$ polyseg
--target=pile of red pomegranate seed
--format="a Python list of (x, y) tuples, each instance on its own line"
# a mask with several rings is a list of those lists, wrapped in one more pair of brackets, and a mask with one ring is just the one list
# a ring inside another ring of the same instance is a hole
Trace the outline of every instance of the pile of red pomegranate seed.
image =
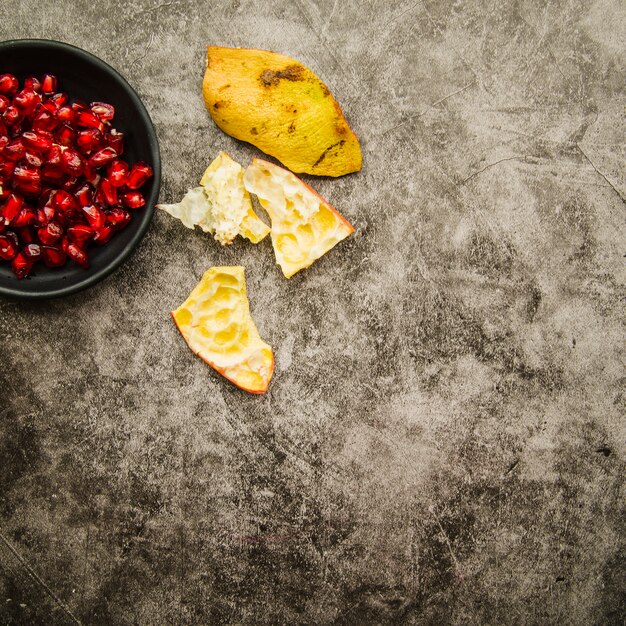
[(12, 270), (19, 279), (28, 276), (39, 260), (52, 269), (63, 266), (69, 258), (83, 268), (89, 267), (88, 246), (92, 243), (103, 245), (130, 222), (132, 210), (142, 207), (146, 201), (139, 190), (153, 174), (152, 167), (139, 161), (132, 166), (120, 158), (124, 149), (124, 135), (111, 126), (115, 111), (112, 105), (102, 102), (93, 102), (89, 105), (76, 100), (70, 101), (68, 95), (57, 91), (57, 78), (51, 75), (26, 78), (21, 89), (17, 77), (3, 73), (0, 77), (0, 259), (11, 262)]

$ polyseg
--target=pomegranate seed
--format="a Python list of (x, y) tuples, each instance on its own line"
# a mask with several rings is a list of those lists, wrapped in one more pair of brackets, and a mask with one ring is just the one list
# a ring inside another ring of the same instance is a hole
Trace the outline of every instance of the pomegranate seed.
[(32, 90), (24, 89), (13, 98), (13, 104), (22, 112), (27, 115), (29, 115), (41, 101), (41, 95)]
[(36, 242), (36, 238), (32, 225), (27, 227), (18, 228), (16, 231), (19, 238), (24, 244), (28, 244)]
[(88, 206), (92, 204), (94, 199), (94, 191), (93, 186), (86, 182), (81, 185), (75, 192), (75, 196), (80, 206), (84, 207)]
[(8, 130), (6, 125), (2, 119), (0, 119), (0, 139), (5, 140), (6, 138), (7, 142), (2, 145), (6, 145), (8, 142), (9, 137), (8, 136)]
[(130, 209), (136, 209), (141, 207), (145, 205), (145, 200), (141, 193), (136, 191), (132, 191), (122, 195), (122, 201), (123, 205)]
[(17, 78), (10, 74), (2, 74), (0, 77), (0, 93), (5, 94), (12, 95), (16, 93), (19, 87), (19, 83)]
[(111, 210), (106, 216), (106, 224), (110, 226), (116, 230), (120, 230), (124, 228), (131, 220), (131, 215), (127, 210), (117, 207)]
[(128, 164), (122, 160), (115, 160), (110, 163), (107, 172), (107, 176), (111, 185), (114, 187), (120, 187), (124, 185), (129, 172)]
[(86, 103), (80, 100), (74, 100), (71, 105), (72, 109), (77, 113), (81, 111), (88, 111), (88, 107)]
[(79, 149), (86, 155), (101, 148), (104, 143), (104, 138), (101, 132), (95, 128), (89, 128), (78, 132), (76, 141)]
[(0, 181), (5, 181), (9, 180), (12, 176), (16, 165), (15, 162), (8, 160), (4, 161), (0, 161)]
[(66, 254), (59, 248), (55, 246), (41, 246), (41, 257), (44, 263), (47, 267), (54, 268), (63, 266), (66, 262)]
[(60, 189), (53, 192), (51, 198), (52, 203), (55, 208), (64, 213), (72, 212), (78, 209), (78, 206), (74, 196), (65, 190)]
[(14, 186), (27, 195), (38, 196), (41, 192), (41, 175), (40, 170), (34, 167), (22, 164), (18, 164), (14, 171)]
[(24, 200), (22, 196), (16, 193), (11, 193), (6, 202), (2, 211), (3, 218), (6, 225), (10, 224), (20, 213), (23, 207)]
[(39, 229), (37, 233), (39, 239), (44, 245), (48, 245), (52, 244), (60, 238), (63, 234), (63, 230), (59, 224), (54, 222), (49, 222), (47, 225)]
[(127, 187), (132, 190), (140, 188), (149, 178), (153, 176), (153, 170), (146, 162), (138, 162), (133, 165), (126, 182)]
[(65, 181), (62, 186), (63, 189), (73, 194), (80, 180), (78, 177), (70, 177), (65, 180)]
[(24, 144), (21, 138), (18, 138), (11, 141), (3, 150), (3, 154), (6, 159), (16, 162), (21, 160), (24, 156), (26, 151)]
[(37, 222), (41, 227), (45, 226), (55, 218), (55, 210), (51, 205), (47, 204), (37, 209)]
[(54, 102), (58, 107), (62, 107), (67, 104), (68, 100), (69, 102), (69, 97), (64, 93), (60, 92), (58, 93), (53, 94), (55, 95), (50, 96), (50, 101)]
[(30, 131), (22, 133), (22, 137), (24, 144), (34, 150), (41, 152), (47, 152), (51, 149), (53, 144), (51, 136), (48, 135), (41, 131), (37, 133)]
[(105, 225), (100, 229), (96, 230), (93, 240), (96, 244), (100, 245), (104, 245), (110, 240), (113, 235), (115, 231), (114, 229), (110, 227)]
[(35, 243), (30, 243), (22, 248), (22, 252), (26, 258), (35, 261), (40, 257), (41, 253), (41, 246)]
[(84, 168), (83, 175), (87, 181), (95, 185), (98, 183), (100, 177), (97, 172), (97, 169), (91, 165), (87, 161)]
[(108, 146), (114, 149), (118, 155), (122, 156), (124, 149), (124, 133), (120, 132), (115, 129), (111, 129), (111, 131), (105, 135), (105, 139)]
[(53, 113), (46, 109), (43, 109), (37, 113), (33, 121), (32, 128), (36, 131), (51, 131), (55, 129), (58, 123)]
[(62, 161), (65, 171), (72, 175), (77, 176), (82, 173), (84, 165), (84, 161), (78, 152), (72, 148), (68, 147), (62, 152)]
[(34, 224), (36, 222), (37, 216), (34, 210), (28, 207), (24, 207), (13, 221), (13, 227), (20, 228)]
[(4, 112), (3, 117), (6, 124), (10, 126), (15, 126), (19, 124), (23, 119), (23, 115), (16, 106), (11, 104)]
[(10, 104), (10, 100), (5, 96), (4, 95), (0, 95), (0, 113), (4, 112)]
[(42, 78), (41, 85), (41, 89), (44, 94), (49, 95), (53, 94), (56, 90), (57, 86), (57, 80), (55, 76), (49, 74), (45, 74)]
[(100, 150), (94, 154), (89, 158), (89, 164), (94, 167), (98, 168), (110, 162), (115, 159), (118, 155), (114, 149), (110, 147), (107, 147)]
[(57, 180), (64, 175), (64, 170), (62, 162), (62, 157), (60, 145), (54, 144), (48, 153), (48, 155), (43, 170), (43, 177), (50, 179)]
[(75, 224), (67, 229), (67, 233), (69, 240), (70, 240), (81, 248), (84, 248), (86, 244), (94, 235), (94, 230), (89, 226), (85, 224)]
[(113, 119), (115, 114), (115, 108), (110, 104), (102, 102), (92, 102), (90, 105), (91, 110), (100, 120), (105, 121), (109, 121)]
[(56, 131), (56, 137), (59, 143), (60, 144), (67, 147), (73, 145), (76, 135), (76, 131), (65, 123)]
[(73, 125), (75, 121), (75, 113), (73, 109), (69, 106), (61, 106), (57, 112), (57, 119), (60, 123), (64, 124)]
[(41, 168), (44, 163), (41, 155), (29, 151), (25, 151), (24, 160), (27, 164), (37, 168)]
[(89, 263), (88, 258), (86, 253), (82, 250), (74, 243), (69, 243), (67, 246), (67, 253), (70, 258), (77, 264), (85, 269), (89, 267)]
[(76, 118), (76, 125), (80, 127), (102, 129), (103, 125), (100, 119), (90, 111), (85, 110), (77, 111)]
[(13, 259), (11, 263), (11, 267), (14, 273), (17, 277), (19, 279), (25, 278), (27, 276), (31, 273), (34, 263), (35, 262), (25, 257), (22, 253), (18, 253)]
[(30, 76), (25, 79), (24, 83), (24, 87), (37, 92), (41, 91), (41, 83), (35, 76)]
[(110, 181), (106, 178), (102, 178), (99, 185), (99, 189), (102, 193), (106, 201), (106, 205), (113, 206), (118, 203), (117, 192), (117, 188), (111, 185)]
[(81, 208), (89, 224), (94, 231), (100, 230), (105, 224), (105, 216), (101, 209), (94, 205), (90, 205)]
[(0, 235), (0, 258), (4, 260), (11, 261), (16, 255), (18, 250), (17, 245), (11, 238), (4, 235)]

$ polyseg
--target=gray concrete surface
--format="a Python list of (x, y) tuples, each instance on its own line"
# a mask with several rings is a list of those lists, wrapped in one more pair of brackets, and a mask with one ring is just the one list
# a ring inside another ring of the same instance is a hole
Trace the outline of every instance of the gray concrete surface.
[[(0, 4), (0, 37), (52, 37), (86, 48), (119, 69), (143, 97), (159, 132), (164, 164), (161, 200), (173, 201), (198, 179), (206, 164), (223, 148), (243, 163), (259, 152), (219, 132), (204, 109), (200, 89), (207, 43), (273, 49), (303, 60), (329, 84), (362, 142), (365, 166), (359, 174), (311, 183), (355, 224), (357, 232), (309, 270), (285, 281), (266, 242), (256, 247), (242, 241), (225, 250), (160, 213), (134, 257), (112, 276), (86, 293), (41, 305), (0, 301), (0, 624), (71, 624), (68, 612), (86, 624), (612, 624), (624, 621), (624, 207), (626, 12), (620, 0), (320, 1), (72, 1), (6, 0)], [(228, 384), (191, 354), (168, 317), (209, 265), (244, 264), (252, 310), (262, 335), (275, 349), (278, 366), (266, 397), (251, 397)]]

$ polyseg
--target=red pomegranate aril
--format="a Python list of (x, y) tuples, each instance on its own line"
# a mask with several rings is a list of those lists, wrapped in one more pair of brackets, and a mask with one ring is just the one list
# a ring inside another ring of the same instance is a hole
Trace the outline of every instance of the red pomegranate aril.
[(36, 213), (37, 217), (37, 224), (41, 226), (45, 226), (55, 218), (55, 210), (50, 204), (46, 204), (38, 208)]
[(19, 236), (19, 241), (23, 244), (28, 244), (36, 242), (36, 237), (33, 226), (26, 226), (28, 227), (17, 228), (16, 231), (18, 238)]
[(105, 225), (100, 229), (96, 231), (93, 240), (97, 245), (103, 245), (109, 241), (115, 232), (113, 228)]
[(50, 98), (50, 101), (55, 103), (59, 107), (65, 106), (69, 100), (68, 94), (61, 92), (53, 94)]
[(11, 193), (8, 197), (6, 202), (2, 210), (2, 216), (4, 219), (5, 224), (9, 224), (15, 220), (23, 208), (24, 200), (22, 196), (16, 193)]
[(20, 163), (16, 167), (13, 175), (14, 187), (26, 195), (36, 196), (40, 194), (42, 189), (41, 182), (41, 171), (37, 168)]
[(85, 224), (75, 224), (67, 229), (68, 238), (79, 247), (84, 248), (88, 241), (92, 239), (94, 235), (94, 230), (89, 226)]
[(87, 255), (77, 244), (73, 243), (69, 243), (67, 246), (67, 253), (70, 258), (77, 264), (85, 269), (89, 267), (89, 263)]
[(0, 94), (12, 95), (16, 93), (19, 87), (19, 83), (17, 78), (10, 74), (2, 74), (0, 77)]
[(41, 90), (44, 94), (49, 95), (54, 94), (57, 88), (57, 79), (54, 75), (48, 74), (44, 74), (41, 81)]
[(41, 95), (32, 90), (24, 89), (13, 97), (13, 104), (22, 112), (27, 115), (29, 115), (41, 101)]
[(84, 161), (78, 152), (72, 148), (68, 147), (62, 152), (62, 160), (63, 166), (66, 172), (74, 176), (78, 176), (82, 173), (84, 165)]
[(75, 192), (76, 199), (81, 207), (85, 207), (93, 204), (94, 194), (94, 190), (92, 186), (88, 183), (83, 183)]
[(7, 142), (8, 144), (9, 138), (8, 133), (8, 129), (6, 125), (2, 119), (0, 119), (0, 140), (4, 142), (2, 145), (6, 145)]
[(8, 107), (10, 105), (10, 101), (6, 96), (2, 95), (0, 95), (0, 113), (4, 112)]
[(132, 191), (122, 195), (122, 204), (130, 209), (136, 209), (141, 207), (145, 205), (145, 200), (141, 193), (136, 191)]
[(32, 225), (36, 222), (37, 217), (36, 213), (33, 209), (28, 207), (24, 207), (13, 221), (12, 224), (15, 228), (20, 228)]
[(114, 149), (119, 156), (123, 155), (124, 147), (124, 133), (120, 132), (115, 129), (111, 129), (111, 131), (105, 135), (105, 139), (108, 146)]
[(9, 144), (5, 146), (2, 153), (5, 158), (11, 161), (15, 162), (19, 161), (24, 157), (26, 150), (23, 140), (21, 138), (17, 138), (12, 140)]
[(103, 125), (101, 120), (93, 113), (91, 111), (83, 110), (79, 110), (76, 115), (76, 125), (80, 127), (93, 128), (102, 129)]
[(87, 155), (96, 150), (100, 149), (104, 144), (104, 138), (101, 132), (95, 128), (90, 128), (79, 131), (77, 137), (76, 142), (78, 147), (83, 153)]
[(66, 124), (64, 124), (56, 130), (55, 136), (59, 144), (68, 147), (73, 145), (75, 141), (76, 135), (76, 131), (72, 128)]
[(47, 225), (41, 228), (37, 231), (38, 239), (45, 245), (50, 245), (57, 241), (63, 234), (63, 229), (58, 223), (54, 222), (49, 222)]
[(75, 121), (75, 113), (71, 106), (62, 106), (58, 109), (56, 117), (59, 122), (64, 124), (73, 125)]
[(34, 150), (41, 152), (47, 152), (53, 147), (52, 137), (42, 131), (36, 133), (31, 131), (27, 131), (21, 134), (24, 144)]
[(34, 261), (28, 259), (25, 255), (20, 252), (13, 259), (11, 263), (11, 267), (14, 273), (18, 279), (24, 278), (30, 274), (34, 265)]
[(91, 110), (100, 120), (105, 121), (109, 121), (113, 119), (115, 114), (115, 108), (110, 104), (102, 102), (92, 102), (90, 105)]
[(71, 192), (69, 193), (74, 193), (76, 188), (80, 181), (80, 177), (72, 176), (63, 181), (62, 188), (66, 191)]
[(97, 168), (94, 167), (87, 162), (86, 161), (83, 173), (84, 178), (89, 182), (96, 185), (100, 177), (97, 171)]
[(133, 165), (127, 178), (126, 185), (129, 189), (134, 190), (139, 189), (149, 178), (153, 176), (153, 170), (146, 162), (138, 162)]
[(16, 164), (14, 161), (6, 160), (0, 160), (0, 182), (9, 180), (13, 175)]
[(101, 209), (94, 205), (90, 205), (82, 208), (83, 213), (92, 229), (96, 231), (102, 228), (105, 224), (105, 216)]
[(11, 238), (4, 235), (0, 235), (0, 258), (4, 260), (10, 261), (15, 257), (18, 251), (17, 245)]
[(22, 248), (22, 252), (26, 258), (35, 261), (40, 258), (41, 252), (41, 245), (34, 243), (30, 243)]
[(59, 189), (52, 192), (51, 199), (52, 203), (55, 208), (65, 213), (74, 211), (74, 210), (78, 209), (78, 205), (73, 195), (63, 189)]
[(99, 189), (102, 193), (106, 201), (109, 206), (113, 206), (118, 203), (117, 188), (111, 185), (110, 181), (106, 178), (102, 178), (99, 185)]
[(41, 259), (46, 266), (50, 268), (62, 267), (66, 262), (67, 256), (58, 246), (44, 246), (41, 247)]
[(57, 127), (58, 123), (57, 119), (53, 113), (46, 109), (43, 109), (37, 113), (33, 120), (32, 126), (33, 130), (38, 131), (52, 131)]
[(107, 176), (110, 183), (113, 187), (120, 187), (124, 185), (129, 172), (128, 164), (124, 161), (120, 160), (115, 160), (110, 163), (107, 172)]
[(3, 113), (3, 118), (6, 124), (10, 126), (15, 126), (19, 124), (23, 119), (23, 115), (20, 111), (15, 105), (11, 104)]
[(112, 209), (107, 213), (106, 218), (106, 224), (116, 230), (120, 230), (124, 228), (131, 220), (131, 215), (127, 210), (117, 207)]
[(107, 164), (113, 160), (117, 158), (118, 154), (114, 149), (110, 147), (106, 147), (93, 154), (89, 159), (89, 164), (97, 168)]
[(24, 157), (24, 161), (30, 165), (37, 168), (41, 168), (43, 166), (44, 162), (40, 154), (37, 154), (33, 152), (26, 151)]
[(32, 90), (38, 92), (41, 90), (41, 83), (38, 78), (33, 76), (28, 76), (24, 81), (24, 87)]
[(81, 111), (88, 111), (89, 107), (86, 103), (82, 101), (77, 99), (78, 100), (74, 100), (71, 104), (72, 109), (77, 113)]

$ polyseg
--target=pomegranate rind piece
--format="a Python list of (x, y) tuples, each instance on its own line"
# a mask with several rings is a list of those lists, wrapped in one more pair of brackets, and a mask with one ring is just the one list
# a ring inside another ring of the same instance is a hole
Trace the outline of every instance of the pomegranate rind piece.
[(157, 205), (161, 209), (181, 220), (185, 226), (191, 229), (198, 225), (204, 232), (213, 234), (214, 238), (223, 245), (230, 245), (238, 234), (257, 244), (269, 233), (269, 228), (254, 212), (249, 194), (243, 183), (243, 167), (224, 152), (221, 152), (205, 171), (200, 182), (200, 186), (190, 190), (179, 203)]
[(201, 280), (188, 297), (171, 315), (178, 329), (191, 350), (214, 369), (238, 387), (253, 394), (265, 393), (271, 380), (274, 368), (274, 358), (272, 348), (262, 340), (250, 313), (246, 287), (244, 267), (239, 266), (229, 267), (211, 267), (204, 274)]
[(353, 226), (332, 206), (308, 185), (287, 170), (261, 159), (254, 159), (244, 174), (244, 182), (248, 191), (256, 195), (272, 221), (271, 237), (276, 259), (286, 278), (309, 266), (344, 239), (354, 232)]

